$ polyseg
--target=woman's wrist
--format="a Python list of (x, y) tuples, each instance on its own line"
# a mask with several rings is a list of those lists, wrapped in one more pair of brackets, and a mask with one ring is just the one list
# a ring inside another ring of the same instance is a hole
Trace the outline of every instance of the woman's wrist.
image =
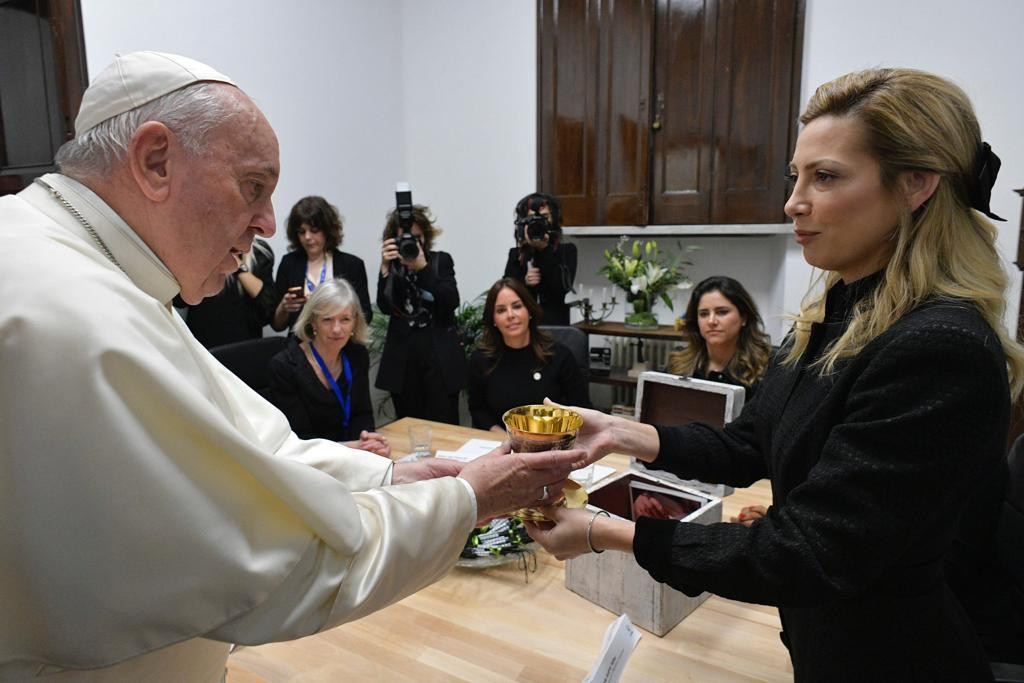
[(620, 417), (616, 417), (611, 430), (613, 451), (633, 456), (644, 462), (651, 462), (657, 458), (660, 450), (660, 438), (656, 429), (653, 425), (631, 421)]
[(593, 518), (589, 529), (588, 540), (592, 551), (599, 552), (606, 550), (614, 550), (622, 552), (632, 552), (635, 524), (630, 521), (612, 518), (606, 513), (602, 514), (598, 513)]

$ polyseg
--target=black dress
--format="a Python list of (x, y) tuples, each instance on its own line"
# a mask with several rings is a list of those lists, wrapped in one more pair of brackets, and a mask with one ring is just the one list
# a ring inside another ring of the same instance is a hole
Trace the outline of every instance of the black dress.
[[(343, 278), (354, 288), (368, 325), (372, 319), (373, 315), (368, 289), (366, 270), (363, 260), (351, 254), (334, 249), (332, 253), (333, 278)], [(279, 294), (275, 306), (287, 291), (289, 287), (302, 286), (305, 294), (310, 294), (305, 285), (308, 262), (305, 251), (300, 249), (285, 254), (278, 266), (276, 281)], [(289, 336), (299, 314), (299, 310), (289, 315), (287, 325)]]
[[(348, 359), (352, 373), (351, 406), (349, 426), (344, 429), (342, 407), (332, 389), (322, 384), (311, 366), (305, 353), (296, 341), (291, 341), (287, 347), (272, 358), (269, 365), (271, 402), (285, 414), (293, 431), (302, 439), (321, 438), (337, 441), (357, 440), (362, 430), (373, 431), (375, 427), (369, 387), (369, 355), (366, 347), (351, 341), (342, 350)], [(347, 386), (343, 370), (336, 379), (340, 389), (345, 393)]]
[(263, 285), (257, 297), (251, 297), (241, 287), (235, 274), (228, 276), (224, 287), (218, 294), (204, 298), (198, 305), (188, 305), (178, 297), (173, 304), (177, 307), (187, 309), (186, 324), (198, 341), (208, 348), (246, 340), (262, 338), (263, 329), (270, 321), (279, 299), (272, 276), (274, 256), (269, 245), (259, 239), (266, 252), (254, 246), (251, 273), (262, 281)]
[(957, 533), (965, 502), (1002, 462), (1009, 416), (1007, 365), (997, 337), (972, 305), (961, 301), (930, 301), (904, 316), (854, 357), (840, 361), (829, 377), (808, 366), (845, 330), (853, 303), (870, 292), (882, 276), (877, 274), (847, 286), (839, 282), (828, 294), (825, 321), (813, 325), (807, 351), (796, 366), (771, 365), (755, 397), (734, 421), (720, 431), (698, 422), (679, 428), (658, 428), (662, 448), (652, 468), (669, 470), (683, 477), (744, 487), (768, 476), (774, 501), (766, 516), (749, 527), (737, 524), (702, 525), (642, 518), (636, 524), (633, 554), (656, 579), (694, 596), (704, 589), (731, 599), (778, 606), (797, 681), (992, 680), (986, 657), (970, 623), (945, 580), (943, 563)]
[(503, 345), (498, 361), (478, 349), (471, 356), (468, 398), (473, 427), (486, 430), (493, 426), (502, 426), (502, 415), (511, 408), (523, 405), (543, 403), (545, 397), (564, 405), (590, 407), (588, 385), (571, 352), (562, 344), (555, 342), (553, 349), (554, 355), (544, 364), (539, 363), (530, 346), (520, 349), (513, 349)]
[[(409, 416), (458, 424), (458, 397), (467, 380), (467, 368), (465, 356), (455, 323), (455, 312), (460, 302), (452, 257), (444, 251), (429, 251), (426, 256), (428, 266), (414, 273), (400, 267), (378, 278), (377, 299), (378, 307), (390, 317), (376, 382), (376, 387), (390, 392), (398, 418)], [(417, 303), (417, 312), (409, 315), (405, 305), (414, 299)]]
[[(556, 248), (551, 246), (539, 251), (531, 250), (532, 260), (540, 272), (541, 280), (539, 285), (528, 288), (543, 311), (541, 325), (568, 325), (570, 320), (569, 307), (564, 300), (566, 295), (571, 289), (576, 275), (577, 263), (577, 250), (575, 245), (562, 242)], [(513, 278), (525, 283), (525, 279), (529, 260), (520, 248), (514, 247), (509, 252), (504, 277)]]

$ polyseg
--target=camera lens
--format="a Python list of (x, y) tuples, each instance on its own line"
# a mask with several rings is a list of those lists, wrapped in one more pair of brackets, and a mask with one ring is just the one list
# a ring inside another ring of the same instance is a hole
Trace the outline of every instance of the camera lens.
[(417, 238), (410, 233), (405, 233), (399, 237), (397, 244), (398, 251), (401, 257), (407, 260), (413, 259), (417, 257), (419, 253), (419, 246)]

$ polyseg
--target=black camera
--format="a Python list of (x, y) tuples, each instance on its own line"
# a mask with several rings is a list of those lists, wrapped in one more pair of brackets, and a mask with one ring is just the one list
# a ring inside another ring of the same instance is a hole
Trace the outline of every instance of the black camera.
[(538, 214), (532, 214), (516, 220), (516, 239), (520, 242), (527, 240), (537, 241), (542, 240), (547, 236), (551, 235), (553, 229), (546, 216)]
[(420, 251), (420, 241), (412, 232), (413, 221), (413, 206), (409, 184), (400, 182), (396, 187), (396, 213), (399, 224), (399, 231), (396, 237), (396, 245), (400, 255), (403, 259), (410, 260), (415, 259)]

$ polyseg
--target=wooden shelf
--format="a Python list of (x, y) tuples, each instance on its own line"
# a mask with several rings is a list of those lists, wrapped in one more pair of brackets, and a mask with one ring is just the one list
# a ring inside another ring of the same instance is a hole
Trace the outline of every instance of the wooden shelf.
[(619, 322), (607, 322), (595, 324), (588, 324), (581, 321), (573, 325), (589, 335), (597, 335), (678, 341), (683, 341), (683, 332), (670, 325), (661, 325), (655, 330), (638, 330), (627, 326)]

